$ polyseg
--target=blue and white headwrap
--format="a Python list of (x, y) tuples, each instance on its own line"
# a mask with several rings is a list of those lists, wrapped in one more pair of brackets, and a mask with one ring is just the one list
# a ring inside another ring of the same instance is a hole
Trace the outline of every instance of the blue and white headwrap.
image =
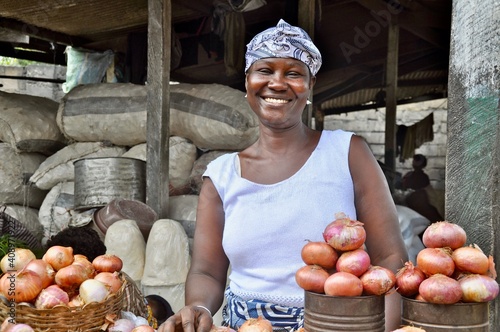
[(322, 64), (322, 60), (320, 52), (314, 44), (308, 34), (302, 28), (293, 26), (281, 19), (275, 27), (269, 28), (258, 34), (247, 45), (247, 51), (245, 55), (246, 64), (245, 73), (253, 63), (259, 59), (272, 57), (289, 58), (294, 58), (303, 62), (308, 66), (313, 76), (315, 76), (319, 70)]

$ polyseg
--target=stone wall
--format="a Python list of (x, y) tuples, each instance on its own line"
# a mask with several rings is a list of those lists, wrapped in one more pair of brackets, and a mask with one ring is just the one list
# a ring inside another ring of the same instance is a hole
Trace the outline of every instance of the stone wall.
[[(425, 143), (415, 150), (415, 153), (420, 153), (427, 156), (428, 162), (425, 172), (430, 176), (432, 186), (437, 189), (445, 189), (445, 172), (447, 144), (447, 99), (439, 99), (431, 101), (398, 106), (396, 124), (410, 126), (422, 120), (431, 113), (433, 113), (434, 119), (433, 131), (434, 135), (434, 139), (430, 142)], [(368, 142), (374, 154), (379, 161), (383, 162), (385, 149), (384, 143), (385, 137), (385, 108), (342, 114), (325, 116), (324, 129), (342, 129), (355, 132), (355, 133), (364, 137)], [(404, 174), (412, 169), (411, 165), (412, 159), (407, 159), (402, 162), (397, 157), (396, 164), (396, 171)]]

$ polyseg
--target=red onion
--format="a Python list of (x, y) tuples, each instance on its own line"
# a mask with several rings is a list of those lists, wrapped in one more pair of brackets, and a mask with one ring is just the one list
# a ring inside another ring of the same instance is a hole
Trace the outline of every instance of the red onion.
[(358, 296), (362, 295), (363, 291), (363, 285), (360, 279), (356, 276), (350, 273), (346, 272), (336, 272), (329, 276), (325, 282), (324, 291), (326, 295), (335, 296)]
[(452, 258), (455, 264), (456, 268), (462, 271), (477, 274), (487, 274), (489, 267), (489, 259), (477, 245), (472, 246), (461, 247), (454, 250), (452, 254)]
[(323, 268), (318, 265), (307, 265), (302, 267), (296, 272), (295, 277), (297, 283), (302, 289), (318, 293), (324, 293), (324, 285), (326, 280), (329, 276), (329, 273)]
[(435, 274), (422, 281), (419, 288), (419, 293), (426, 302), (438, 304), (452, 304), (456, 303), (461, 300), (463, 293), (460, 285), (458, 281), (445, 275), (439, 274)]
[(418, 293), (420, 284), (426, 277), (424, 273), (416, 266), (410, 261), (406, 262), (404, 267), (399, 270), (396, 274), (396, 291), (402, 295), (406, 297), (410, 297), (414, 296)]
[(337, 261), (336, 268), (337, 271), (348, 272), (358, 277), (367, 271), (371, 263), (370, 258), (367, 252), (364, 249), (361, 248), (350, 251), (342, 252)]
[(328, 243), (319, 241), (308, 241), (302, 249), (301, 253), (301, 257), (304, 262), (308, 265), (318, 265), (326, 269), (334, 268), (338, 258), (337, 252)]
[(135, 324), (133, 321), (126, 319), (117, 319), (113, 324), (107, 331), (112, 332), (130, 332), (135, 328)]
[(466, 242), (467, 237), (464, 229), (460, 226), (447, 221), (439, 221), (432, 224), (426, 228), (422, 236), (422, 240), (424, 245), (429, 248), (439, 248), (448, 247), (453, 250), (463, 246)]
[(366, 239), (366, 232), (361, 221), (352, 220), (342, 213), (338, 213), (335, 220), (326, 226), (323, 235), (324, 240), (335, 249), (339, 251), (346, 251), (358, 249), (363, 245)]
[(396, 279), (395, 274), (390, 270), (386, 268), (379, 266), (370, 266), (368, 270), (362, 275), (361, 275), (360, 279), (363, 285), (363, 294), (368, 295), (382, 295), (386, 293), (395, 286)]
[(486, 302), (490, 301), (494, 299), (498, 296), (499, 292), (499, 284), (493, 279), (485, 275), (475, 274), (470, 274), (462, 277), (458, 280), (461, 287), (463, 293), (462, 300), (465, 302)]
[(57, 305), (67, 305), (69, 301), (69, 297), (67, 293), (57, 285), (51, 285), (46, 288), (42, 290), (36, 299), (35, 304), (36, 309), (48, 309), (52, 308)]
[(436, 274), (442, 274), (447, 276), (451, 276), (455, 270), (455, 264), (451, 256), (451, 250), (447, 248), (424, 248), (417, 254), (416, 261), (418, 267), (428, 276)]

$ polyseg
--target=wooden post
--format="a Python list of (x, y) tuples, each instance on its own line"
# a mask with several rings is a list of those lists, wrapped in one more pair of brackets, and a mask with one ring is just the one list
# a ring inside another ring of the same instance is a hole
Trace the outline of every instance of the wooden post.
[[(450, 54), (448, 120), (448, 137), (446, 171), (445, 218), (462, 226), (466, 231), (468, 244), (477, 243), (486, 255), (491, 255), (495, 258), (497, 274), (500, 274), (500, 121), (500, 73), (499, 69), (500, 49), (500, 22), (497, 15), (500, 11), (500, 1), (484, 1), (477, 7), (476, 3), (464, 0), (453, 0)], [(490, 303), (490, 331), (500, 331), (500, 301), (498, 297)]]
[[(299, 0), (298, 5), (298, 18), (299, 26), (305, 30), (309, 35), (314, 42), (315, 17), (315, 0)], [(311, 127), (312, 125), (312, 117), (313, 109), (312, 104), (308, 105), (307, 105), (303, 114), (303, 119), (304, 123)], [(309, 99), (312, 103), (313, 99), (313, 92), (311, 89), (311, 95)]]
[(147, 163), (146, 171), (147, 183), (146, 203), (157, 212), (160, 219), (167, 217), (168, 211), (169, 185), (169, 149), (168, 144), (169, 136), (169, 95), (171, 35), (171, 0), (148, 0), (148, 56), (147, 79)]
[[(385, 126), (385, 154), (384, 161), (386, 166), (391, 170), (395, 170), (396, 133), (397, 92), (398, 64), (399, 31), (399, 26), (397, 23), (397, 17), (393, 17), (388, 27), (388, 45), (386, 71), (386, 119)], [(388, 183), (392, 190), (394, 185), (393, 183)]]

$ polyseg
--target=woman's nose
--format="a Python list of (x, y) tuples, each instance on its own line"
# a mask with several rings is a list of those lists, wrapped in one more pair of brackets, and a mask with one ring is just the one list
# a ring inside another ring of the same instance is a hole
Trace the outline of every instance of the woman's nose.
[(284, 76), (278, 73), (274, 73), (276, 74), (271, 75), (268, 85), (270, 89), (271, 88), (275, 90), (284, 90), (288, 87), (287, 86)]

